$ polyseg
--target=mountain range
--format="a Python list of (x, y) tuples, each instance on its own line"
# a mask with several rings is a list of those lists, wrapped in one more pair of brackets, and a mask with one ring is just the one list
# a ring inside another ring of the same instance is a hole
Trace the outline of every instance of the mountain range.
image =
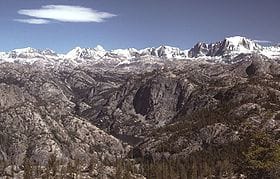
[(160, 178), (164, 179), (189, 178), (279, 178), (280, 162), (280, 46), (262, 46), (249, 39), (240, 36), (226, 38), (221, 41), (209, 44), (199, 43), (189, 50), (182, 50), (174, 47), (164, 46), (139, 50), (131, 48), (107, 51), (100, 46), (93, 48), (76, 48), (65, 54), (58, 54), (51, 50), (39, 50), (31, 48), (18, 49), (0, 54), (0, 178), (117, 178), (129, 178), (141, 179)]
[(206, 59), (214, 61), (223, 61), (223, 59), (232, 59), (240, 54), (250, 54), (254, 53), (263, 55), (269, 58), (278, 58), (280, 55), (280, 48), (278, 45), (272, 46), (262, 46), (247, 38), (238, 36), (230, 37), (218, 42), (208, 44), (202, 42), (198, 43), (188, 50), (182, 50), (176, 47), (164, 46), (154, 47), (138, 50), (134, 48), (123, 49), (119, 49), (108, 51), (99, 45), (94, 48), (85, 48), (77, 47), (65, 54), (58, 54), (49, 49), (41, 50), (30, 48), (16, 49), (9, 52), (0, 52), (0, 58), (2, 62), (12, 62), (14, 61), (26, 63), (32, 63), (41, 60), (49, 61), (53, 63), (60, 61), (67, 61), (71, 63), (79, 63), (87, 61), (115, 60), (121, 64), (148, 58), (155, 58), (159, 60), (179, 60), (188, 59), (186, 60)]

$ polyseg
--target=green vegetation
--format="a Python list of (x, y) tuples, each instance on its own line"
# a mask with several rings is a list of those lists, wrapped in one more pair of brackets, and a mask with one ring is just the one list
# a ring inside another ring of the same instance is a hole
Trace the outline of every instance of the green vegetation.
[(274, 135), (268, 134), (270, 133), (260, 132), (254, 132), (248, 136), (247, 140), (249, 143), (249, 147), (243, 153), (242, 160), (240, 167), (245, 174), (250, 178), (279, 178), (280, 176), (280, 144), (275, 140)]

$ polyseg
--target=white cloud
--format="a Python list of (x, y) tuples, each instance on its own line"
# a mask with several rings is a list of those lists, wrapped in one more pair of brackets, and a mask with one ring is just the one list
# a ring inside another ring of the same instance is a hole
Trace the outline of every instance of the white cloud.
[(50, 23), (50, 21), (45, 19), (14, 19), (15, 21), (24, 23), (33, 24), (46, 24)]
[(19, 14), (41, 19), (54, 20), (64, 22), (103, 22), (105, 19), (110, 18), (116, 16), (116, 15), (106, 12), (100, 12), (96, 10), (89, 8), (78, 6), (58, 5), (45, 5), (47, 6), (43, 6), (39, 9), (22, 9), (18, 11)]
[(252, 40), (256, 43), (273, 43), (271, 41), (263, 40)]

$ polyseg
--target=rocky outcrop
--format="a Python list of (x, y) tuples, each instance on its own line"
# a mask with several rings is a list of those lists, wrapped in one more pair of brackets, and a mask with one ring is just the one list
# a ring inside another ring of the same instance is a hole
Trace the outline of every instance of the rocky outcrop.
[(57, 73), (49, 69), (38, 68), (33, 66), (10, 63), (0, 64), (1, 73), (0, 76), (0, 92), (1, 96), (0, 103), (0, 130), (0, 162), (4, 161), (7, 166), (11, 164), (21, 166), (27, 158), (34, 163), (44, 166), (48, 163), (50, 156), (55, 155), (65, 165), (70, 161), (78, 159), (83, 161), (85, 164), (93, 160), (98, 164), (105, 159), (114, 163), (115, 158), (124, 154), (129, 146), (123, 144), (120, 140), (105, 132), (86, 119), (75, 113), (76, 104), (74, 100), (72, 91), (65, 83), (64, 85)]

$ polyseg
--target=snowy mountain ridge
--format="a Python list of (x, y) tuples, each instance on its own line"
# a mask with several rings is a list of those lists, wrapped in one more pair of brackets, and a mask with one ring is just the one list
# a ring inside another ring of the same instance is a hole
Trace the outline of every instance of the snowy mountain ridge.
[(0, 60), (3, 62), (15, 62), (32, 63), (39, 60), (42, 60), (46, 62), (67, 61), (71, 61), (77, 63), (81, 63), (84, 61), (98, 61), (102, 59), (116, 60), (121, 63), (126, 63), (132, 60), (146, 59), (150, 57), (161, 60), (165, 59), (172, 60), (179, 60), (186, 59), (193, 60), (200, 58), (213, 59), (213, 61), (224, 58), (231, 59), (241, 54), (248, 54), (255, 53), (263, 55), (269, 58), (276, 58), (280, 57), (280, 47), (276, 45), (267, 47), (262, 46), (247, 38), (239, 36), (232, 37), (228, 37), (221, 41), (209, 44), (202, 42), (197, 43), (194, 47), (188, 50), (182, 50), (176, 47), (166, 46), (152, 47), (138, 50), (134, 48), (122, 49), (117, 49), (109, 51), (106, 50), (100, 45), (94, 48), (85, 48), (77, 47), (65, 54), (58, 54), (49, 49), (44, 50), (40, 50), (29, 47), (20, 49), (16, 49), (9, 52), (0, 52)]

